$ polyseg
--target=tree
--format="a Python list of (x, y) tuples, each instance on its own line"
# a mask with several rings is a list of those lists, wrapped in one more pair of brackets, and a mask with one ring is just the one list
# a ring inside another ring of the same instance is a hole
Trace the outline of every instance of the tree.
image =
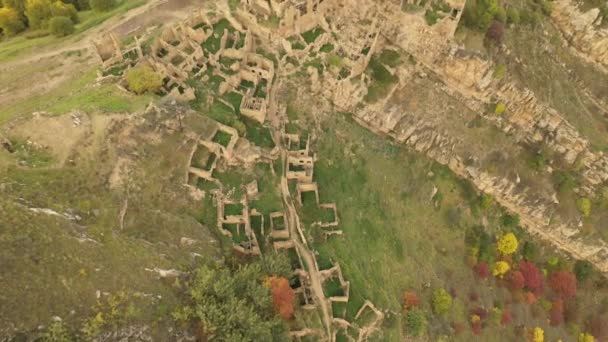
[(586, 322), (586, 331), (592, 335), (596, 338), (601, 341), (605, 341), (608, 336), (608, 321), (605, 315), (600, 316), (594, 316)]
[(144, 65), (140, 65), (128, 71), (126, 76), (126, 80), (129, 90), (130, 90), (137, 94), (142, 94), (148, 92), (158, 92), (160, 89), (163, 83), (162, 77), (153, 70), (150, 66)]
[(405, 324), (408, 334), (412, 336), (417, 337), (421, 335), (425, 331), (427, 324), (426, 318), (424, 314), (421, 310), (417, 308), (413, 308), (406, 313), (405, 318)]
[(51, 11), (51, 15), (54, 17), (67, 17), (74, 23), (78, 23), (78, 14), (76, 8), (71, 4), (67, 4), (60, 1), (52, 2)]
[(16, 10), (9, 8), (0, 8), (0, 28), (6, 36), (12, 36), (24, 30), (25, 29), (25, 25), (21, 19), (18, 12)]
[(504, 35), (505, 32), (504, 23), (496, 20), (492, 22), (492, 23), (486, 32), (486, 38), (491, 41), (496, 42), (494, 43), (499, 44), (502, 42)]
[(116, 0), (89, 0), (89, 4), (91, 8), (95, 11), (101, 12), (108, 11), (114, 7), (116, 6)]
[(293, 316), (294, 310), (295, 293), (289, 285), (289, 280), (283, 277), (271, 276), (265, 280), (266, 287), (270, 288), (275, 310), (283, 319), (288, 320)]
[(442, 288), (434, 289), (432, 300), (433, 311), (437, 314), (441, 315), (446, 314), (451, 307), (453, 300), (451, 296), (446, 290)]
[(507, 233), (501, 237), (497, 243), (497, 248), (500, 254), (505, 255), (510, 255), (512, 254), (517, 250), (518, 246), (518, 241), (516, 237), (513, 233)]
[(48, 22), (52, 15), (52, 4), (50, 0), (26, 0), (25, 7), (25, 14), (27, 17), (29, 22), (29, 26), (33, 29), (43, 29), (48, 27)]
[(405, 291), (403, 296), (404, 306), (406, 310), (410, 310), (411, 309), (419, 306), (420, 305), (420, 301), (418, 296), (417, 295), (414, 291)]
[(539, 253), (538, 248), (534, 243), (530, 241), (526, 241), (522, 249), (522, 256), (528, 261), (533, 261), (537, 259)]
[(510, 270), (510, 266), (507, 262), (503, 261), (498, 261), (494, 263), (492, 271), (492, 274), (497, 277), (501, 278)]
[(532, 337), (532, 341), (535, 342), (544, 342), (544, 331), (543, 329), (539, 327), (535, 327), (533, 330)]
[(549, 282), (550, 286), (562, 299), (566, 300), (572, 298), (576, 296), (577, 283), (575, 275), (573, 273), (566, 271), (558, 271), (551, 274)]
[(481, 279), (487, 279), (489, 275), (489, 267), (487, 263), (483, 262), (478, 262), (474, 267), (474, 271), (477, 276)]
[(589, 217), (591, 214), (591, 210), (592, 204), (590, 199), (585, 197), (584, 197), (577, 199), (577, 206), (579, 210), (583, 217)]
[(554, 301), (549, 312), (550, 322), (551, 326), (558, 326), (564, 323), (564, 305), (563, 300), (559, 299), (555, 301)]
[(3, 7), (12, 9), (16, 11), (21, 16), (23, 16), (25, 11), (25, 1), (21, 0), (2, 0), (0, 2), (3, 6)]
[(544, 278), (542, 274), (538, 268), (534, 263), (527, 261), (523, 261), (519, 263), (517, 269), (520, 271), (524, 277), (525, 283), (525, 288), (537, 294), (541, 294), (544, 289)]
[(66, 36), (74, 32), (74, 25), (70, 18), (62, 16), (57, 16), (59, 17), (54, 17), (50, 19), (49, 26), (50, 32), (57, 37), (61, 37)]
[(205, 340), (238, 341), (283, 341), (287, 339), (287, 327), (274, 313), (270, 290), (259, 281), (264, 277), (262, 265), (258, 262), (246, 265), (234, 272), (227, 269), (216, 269), (205, 265), (197, 269), (192, 278), (187, 284), (187, 303), (174, 312), (173, 316), (176, 320), (198, 324), (202, 328)]
[(513, 24), (516, 25), (520, 23), (520, 18), (519, 11), (514, 7), (510, 6), (507, 10), (507, 21), (509, 24)]
[(513, 291), (523, 289), (525, 285), (525, 280), (523, 274), (518, 270), (514, 270), (516, 271), (512, 271), (509, 275), (509, 288)]

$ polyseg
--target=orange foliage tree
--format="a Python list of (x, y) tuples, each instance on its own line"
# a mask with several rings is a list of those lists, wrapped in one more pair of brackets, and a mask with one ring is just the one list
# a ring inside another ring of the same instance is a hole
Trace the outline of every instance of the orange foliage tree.
[(410, 309), (414, 307), (418, 307), (420, 303), (420, 301), (417, 295), (414, 291), (405, 291), (403, 297), (405, 309), (409, 310)]
[(287, 278), (276, 276), (271, 276), (266, 279), (265, 283), (268, 288), (270, 288), (274, 307), (278, 314), (284, 319), (289, 319), (293, 316), (294, 310), (295, 294), (292, 288), (290, 286)]

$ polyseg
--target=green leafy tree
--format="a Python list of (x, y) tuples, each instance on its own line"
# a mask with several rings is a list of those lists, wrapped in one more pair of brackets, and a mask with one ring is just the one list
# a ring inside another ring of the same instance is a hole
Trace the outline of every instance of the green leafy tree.
[(451, 307), (453, 300), (450, 294), (443, 288), (439, 288), (434, 290), (432, 299), (432, 303), (433, 311), (437, 314), (442, 315), (446, 314)]
[(2, 32), (7, 36), (12, 36), (24, 30), (25, 29), (25, 25), (22, 20), (17, 11), (11, 8), (0, 8), (0, 28)]
[(29, 26), (34, 29), (44, 29), (48, 27), (48, 22), (52, 15), (52, 8), (53, 6), (51, 0), (26, 0), (25, 7), (25, 14), (29, 22)]
[(155, 92), (159, 91), (163, 83), (162, 77), (157, 73), (148, 65), (140, 65), (128, 71), (126, 76), (126, 80), (129, 90), (130, 90), (137, 94), (142, 94), (148, 92)]
[(89, 0), (89, 4), (91, 8), (95, 11), (101, 12), (108, 11), (115, 7), (116, 5), (116, 0)]
[(49, 29), (52, 34), (58, 37), (66, 36), (74, 32), (74, 25), (71, 19), (67, 17), (63, 16), (59, 16), (57, 17), (53, 17), (49, 22)]
[(51, 15), (54, 17), (67, 17), (74, 23), (78, 23), (78, 14), (76, 8), (71, 4), (67, 4), (60, 1), (56, 1), (52, 3), (51, 10)]
[(412, 308), (406, 313), (405, 318), (405, 324), (408, 334), (415, 337), (422, 335), (425, 330), (427, 326), (427, 321), (423, 311), (417, 308)]
[(174, 313), (174, 318), (180, 320), (191, 321), (200, 325), (205, 336), (216, 341), (283, 341), (287, 339), (287, 328), (275, 314), (269, 289), (263, 286), (261, 282), (264, 276), (263, 267), (258, 263), (243, 266), (233, 273), (226, 269), (215, 269), (204, 265), (198, 269), (188, 286), (187, 293), (189, 304)]

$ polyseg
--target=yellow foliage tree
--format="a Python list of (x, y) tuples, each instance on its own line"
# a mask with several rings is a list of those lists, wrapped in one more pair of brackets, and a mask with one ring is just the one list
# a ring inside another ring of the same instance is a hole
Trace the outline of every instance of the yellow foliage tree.
[(585, 333), (581, 333), (578, 338), (578, 342), (595, 342), (595, 338), (591, 334)]
[(532, 342), (544, 342), (544, 331), (543, 329), (539, 327), (535, 327), (533, 331)]
[(510, 255), (514, 253), (517, 249), (518, 247), (518, 241), (514, 234), (512, 233), (507, 233), (500, 238), (497, 244), (497, 248), (499, 252), (503, 255)]
[(495, 262), (492, 269), (492, 273), (493, 275), (501, 278), (510, 270), (510, 266), (507, 262), (503, 261), (499, 261)]

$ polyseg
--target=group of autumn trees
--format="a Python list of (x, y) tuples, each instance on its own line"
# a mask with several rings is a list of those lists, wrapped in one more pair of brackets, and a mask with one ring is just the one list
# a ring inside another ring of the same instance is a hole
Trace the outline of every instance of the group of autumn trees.
[[(585, 312), (585, 317), (580, 317), (580, 305), (577, 301), (577, 290), (583, 283), (595, 288), (593, 281), (596, 274), (591, 264), (586, 261), (577, 261), (572, 264), (554, 256), (542, 262), (537, 245), (529, 241), (520, 244), (517, 231), (518, 217), (505, 214), (501, 220), (506, 231), (496, 239), (481, 227), (470, 228), (466, 235), (466, 244), (469, 250), (467, 261), (473, 270), (475, 278), (483, 284), (502, 289), (495, 299), (493, 307), (485, 307), (474, 289), (460, 300), (468, 307), (468, 316), (464, 322), (455, 321), (451, 323), (454, 333), (459, 334), (468, 326), (473, 334), (480, 335), (486, 327), (503, 328), (509, 326), (515, 318), (514, 312), (521, 313), (512, 307), (515, 302), (531, 311), (534, 317), (547, 320), (550, 326), (567, 326), (568, 330), (574, 334), (580, 342), (589, 342), (608, 338), (607, 315), (600, 312)], [(422, 308), (420, 299), (414, 290), (406, 290), (403, 296), (405, 330), (409, 335), (418, 336), (426, 334), (429, 315)], [(432, 292), (429, 305), (435, 317), (444, 317), (452, 310), (453, 302), (459, 297), (457, 289), (436, 288)], [(544, 328), (537, 326), (515, 329), (525, 341), (544, 342)]]
[(82, 11), (92, 9), (95, 11), (106, 11), (112, 8), (116, 5), (116, 0), (0, 0), (0, 36), (10, 37), (15, 35), (28, 29), (51, 33), (57, 36), (63, 36), (71, 34), (74, 30), (74, 25), (79, 22), (78, 11)]

